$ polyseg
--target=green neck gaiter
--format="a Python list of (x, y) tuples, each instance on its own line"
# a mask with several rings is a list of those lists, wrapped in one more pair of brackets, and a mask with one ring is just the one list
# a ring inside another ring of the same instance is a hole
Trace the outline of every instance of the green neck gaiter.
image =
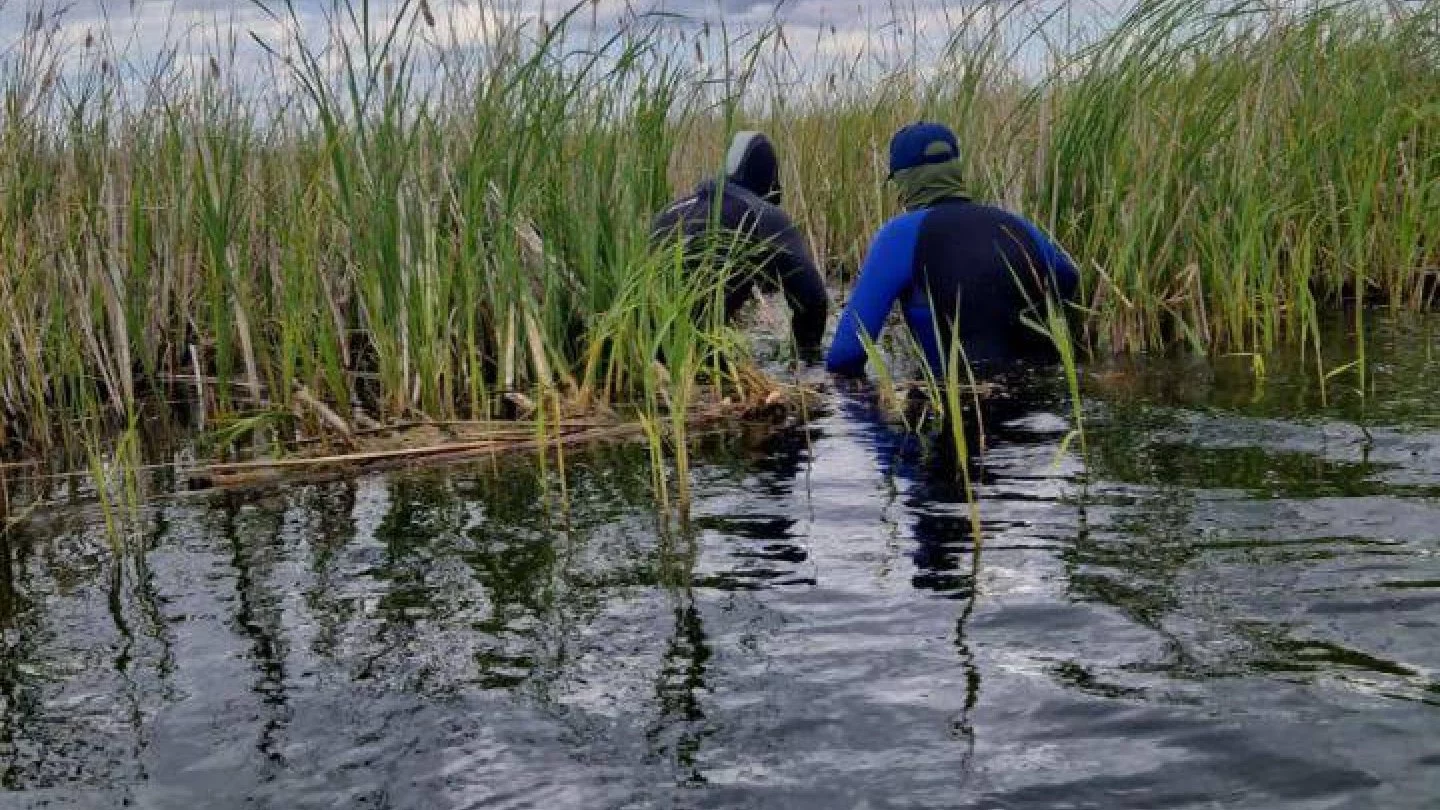
[(960, 160), (951, 160), (942, 163), (918, 165), (895, 173), (893, 179), (899, 190), (900, 201), (907, 210), (913, 210), (929, 206), (943, 199), (950, 198), (968, 199), (963, 180)]

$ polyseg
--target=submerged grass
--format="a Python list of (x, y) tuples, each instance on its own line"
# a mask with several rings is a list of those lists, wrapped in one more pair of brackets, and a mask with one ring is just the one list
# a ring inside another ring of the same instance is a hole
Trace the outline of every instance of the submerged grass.
[[(635, 403), (656, 457), (657, 488), (687, 498), (684, 415), (699, 397), (754, 392), (758, 385), (744, 340), (714, 319), (696, 318), (719, 284), (647, 242), (648, 220), (679, 188), (715, 170), (730, 129), (765, 127), (780, 145), (792, 209), (843, 289), (872, 232), (896, 208), (883, 184), (885, 142), (898, 124), (925, 116), (958, 128), (975, 196), (1017, 208), (1053, 231), (1085, 268), (1081, 339), (1064, 364), (1072, 376), (1079, 351), (1144, 351), (1182, 345), (1197, 351), (1265, 353), (1283, 341), (1318, 347), (1320, 310), (1354, 299), (1402, 309), (1432, 305), (1440, 283), (1440, 4), (1221, 5), (1195, 0), (1143, 1), (1113, 27), (1086, 40), (1055, 38), (1054, 21), (986, 4), (953, 14), (936, 46), (798, 60), (781, 26), (759, 34), (696, 29), (677, 42), (658, 17), (579, 44), (573, 30), (587, 3), (542, 26), (494, 19), (484, 49), (444, 42), (427, 3), (398, 3), (382, 24), (363, 0), (331, 6), (329, 41), (256, 38), (270, 55), (268, 76), (241, 75), (219, 55), (193, 73), (163, 61), (141, 80), (122, 73), (105, 37), (67, 51), (56, 23), (38, 18), (0, 59), (0, 433), (12, 455), (87, 445), (55, 425), (114, 436), (134, 425), (142, 401), (194, 399), (203, 425), (280, 424), (312, 435), (404, 419), (475, 420), (524, 415), (543, 433), (575, 415)], [(295, 7), (268, 4), (280, 32), (302, 28)]]

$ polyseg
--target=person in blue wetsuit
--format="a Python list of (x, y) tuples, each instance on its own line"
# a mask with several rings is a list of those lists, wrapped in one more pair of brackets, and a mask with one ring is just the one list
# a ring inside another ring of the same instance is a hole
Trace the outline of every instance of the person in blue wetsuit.
[(792, 334), (802, 357), (818, 359), (830, 302), (821, 275), (801, 233), (782, 208), (778, 160), (773, 145), (763, 133), (749, 131), (736, 133), (727, 152), (725, 179), (702, 181), (691, 194), (671, 204), (657, 215), (652, 225), (652, 238), (657, 242), (678, 235), (685, 243), (689, 262), (731, 267), (724, 293), (724, 316), (728, 322), (753, 297), (756, 287), (763, 292), (783, 291), (792, 314)]
[(900, 302), (906, 323), (935, 375), (942, 375), (952, 334), (959, 337), (965, 361), (975, 368), (1054, 356), (1050, 339), (1022, 321), (1028, 311), (1044, 319), (1045, 296), (1052, 293), (1063, 303), (1075, 299), (1079, 275), (1070, 258), (1039, 228), (1021, 216), (972, 201), (965, 192), (958, 143), (952, 131), (939, 123), (919, 122), (900, 129), (890, 141), (890, 179), (897, 185), (906, 213), (889, 220), (875, 236), (849, 300), (841, 316), (825, 362), (829, 371), (846, 376), (862, 376), (867, 359), (861, 334), (876, 341), (894, 304)]

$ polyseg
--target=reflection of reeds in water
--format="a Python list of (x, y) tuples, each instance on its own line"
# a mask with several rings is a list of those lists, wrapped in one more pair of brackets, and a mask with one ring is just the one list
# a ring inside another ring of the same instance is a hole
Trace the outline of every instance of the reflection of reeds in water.
[(0, 465), (0, 630), (10, 629), (14, 608), (14, 579), (12, 567), (11, 534), (11, 524), (9, 494), (9, 484), (6, 470)]
[[(533, 407), (551, 429), (571, 417), (638, 402), (663, 486), (670, 461), (676, 500), (686, 499), (684, 418), (700, 391), (743, 387), (746, 347), (716, 321), (689, 317), (714, 287), (647, 243), (647, 222), (674, 190), (714, 168), (722, 139), (738, 124), (767, 128), (780, 145), (791, 205), (821, 255), (849, 268), (892, 206), (882, 186), (884, 144), (897, 124), (923, 116), (957, 126), (976, 197), (1008, 203), (1046, 224), (1086, 267), (1084, 336), (1091, 349), (1139, 350), (1170, 344), (1261, 353), (1286, 340), (1318, 342), (1317, 312), (1348, 297), (1418, 307), (1433, 293), (1440, 214), (1439, 3), (1271, 9), (1171, 0), (1145, 4), (1085, 47), (1047, 37), (1054, 28), (990, 9), (954, 16), (944, 48), (898, 56), (882, 69), (852, 55), (795, 64), (781, 30), (750, 38), (713, 29), (697, 34), (703, 65), (666, 35), (635, 25), (593, 51), (573, 48), (568, 19), (538, 29), (499, 22), (485, 51), (441, 50), (431, 38), (433, 15), (417, 6), (380, 36), (350, 36), (324, 54), (299, 42), (267, 41), (290, 92), (262, 96), (218, 59), (194, 79), (162, 68), (136, 94), (101, 41), (68, 54), (48, 27), (33, 28), (3, 61), (4, 117), (0, 127), (0, 425), (9, 441), (45, 446), (61, 422), (101, 434), (130, 425), (144, 399), (197, 397), (208, 426), (252, 418), (334, 436), (392, 419), (486, 419)], [(1045, 52), (1034, 78), (1017, 69), (1013, 55), (1024, 42)], [(697, 70), (718, 71), (724, 82), (696, 83)]]

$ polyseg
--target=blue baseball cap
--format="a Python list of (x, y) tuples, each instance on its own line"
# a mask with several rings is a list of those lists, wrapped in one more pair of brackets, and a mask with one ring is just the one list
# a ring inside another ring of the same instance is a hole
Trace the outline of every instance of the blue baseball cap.
[(896, 172), (921, 165), (941, 163), (960, 158), (960, 153), (956, 137), (952, 131), (943, 124), (923, 121), (905, 126), (896, 132), (889, 144), (889, 176), (893, 178)]

